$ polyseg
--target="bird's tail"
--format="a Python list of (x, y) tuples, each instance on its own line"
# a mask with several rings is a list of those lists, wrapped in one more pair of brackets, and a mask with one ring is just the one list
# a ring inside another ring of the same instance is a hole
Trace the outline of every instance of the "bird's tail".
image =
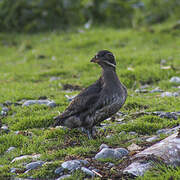
[(53, 127), (60, 126), (58, 125), (63, 125), (63, 120), (64, 119), (60, 118), (60, 116), (57, 116), (53, 118), (54, 120), (54, 121)]

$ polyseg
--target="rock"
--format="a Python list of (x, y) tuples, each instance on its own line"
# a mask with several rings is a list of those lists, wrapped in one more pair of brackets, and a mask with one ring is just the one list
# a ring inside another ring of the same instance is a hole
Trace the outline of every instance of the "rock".
[(108, 168), (111, 168), (116, 165), (113, 163), (108, 163)]
[(7, 112), (9, 111), (9, 108), (5, 107), (4, 108), (3, 106), (2, 111)]
[(98, 149), (101, 150), (104, 148), (108, 148), (108, 145), (104, 144), (101, 144), (100, 148)]
[(81, 167), (81, 171), (82, 171), (86, 174), (92, 177), (96, 176), (95, 175), (95, 173), (90, 170), (89, 169), (85, 167)]
[(149, 93), (153, 93), (162, 92), (164, 91), (158, 88), (160, 87), (156, 87), (156, 88), (150, 91)]
[(71, 175), (69, 174), (65, 175), (64, 175), (60, 177), (57, 179), (55, 180), (63, 180), (63, 179), (71, 177)]
[(134, 176), (142, 176), (145, 172), (147, 170), (151, 168), (151, 164), (150, 162), (146, 163), (135, 162), (131, 164), (126, 168), (124, 169), (123, 173), (126, 174), (130, 174)]
[(161, 95), (161, 97), (174, 97), (172, 96), (176, 97), (179, 96), (179, 93), (175, 92), (163, 92)]
[(180, 77), (172, 77), (170, 80), (170, 82), (180, 84)]
[(67, 101), (72, 101), (76, 96), (77, 95), (72, 96), (66, 95), (64, 96), (69, 100)]
[(56, 77), (54, 76), (49, 79), (50, 82), (55, 81), (61, 79), (60, 77)]
[(167, 129), (161, 129), (156, 132), (157, 135), (162, 134), (170, 135), (174, 133), (177, 133), (180, 127), (180, 125), (173, 128)]
[(115, 149), (109, 148), (103, 148), (100, 152), (95, 155), (95, 159), (97, 160), (106, 159), (118, 160), (122, 158), (122, 157), (126, 155), (123, 154), (126, 154), (126, 150), (125, 152), (124, 148), (119, 148)]
[(133, 131), (131, 131), (127, 134), (132, 135), (137, 135), (137, 133)]
[(54, 172), (56, 174), (58, 174), (63, 175), (64, 169), (65, 168), (60, 167), (58, 168), (56, 168)]
[(144, 89), (136, 89), (135, 92), (138, 93), (148, 93), (148, 90)]
[(123, 155), (124, 156), (128, 155), (129, 151), (127, 149), (123, 148), (116, 148), (115, 151), (117, 151)]
[(88, 161), (84, 160), (68, 160), (70, 161), (63, 162), (61, 165), (62, 168), (65, 169), (70, 170), (68, 171), (73, 171), (77, 169), (79, 169), (84, 165), (86, 165)]
[(147, 138), (146, 141), (148, 142), (152, 142), (160, 138), (156, 136), (152, 136), (154, 137)]
[(15, 147), (9, 147), (7, 151), (5, 152), (8, 153), (16, 149)]
[(130, 151), (135, 151), (143, 149), (142, 148), (134, 143), (133, 143), (126, 148)]
[(7, 116), (7, 112), (5, 111), (1, 111), (0, 114), (2, 116)]
[(178, 119), (177, 115), (179, 114), (175, 112), (164, 112), (160, 111), (156, 111), (151, 114), (156, 115), (157, 115), (162, 118), (165, 118), (177, 120)]
[(29, 170), (35, 169), (42, 166), (45, 162), (43, 161), (35, 161), (37, 162), (32, 162), (26, 165), (26, 169)]
[(56, 105), (54, 101), (52, 101), (45, 99), (47, 100), (28, 100), (23, 103), (22, 107), (27, 106), (33, 105), (34, 104), (38, 104), (42, 105), (42, 104), (46, 105), (50, 107), (55, 107)]
[(164, 65), (168, 62), (164, 59), (162, 59), (160, 63), (162, 65)]
[(18, 157), (15, 158), (10, 162), (13, 163), (17, 161), (29, 158), (33, 158), (31, 159), (35, 160), (41, 157), (41, 155), (39, 154), (35, 154), (37, 155), (25, 155)]
[(9, 126), (4, 125), (1, 127), (1, 131), (2, 130), (7, 133), (10, 131), (8, 127)]

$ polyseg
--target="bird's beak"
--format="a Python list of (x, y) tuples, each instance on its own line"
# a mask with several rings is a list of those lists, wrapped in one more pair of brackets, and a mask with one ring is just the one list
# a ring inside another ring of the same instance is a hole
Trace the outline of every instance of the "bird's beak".
[(98, 63), (99, 61), (98, 57), (97, 59), (95, 55), (94, 59), (93, 57), (90, 62)]

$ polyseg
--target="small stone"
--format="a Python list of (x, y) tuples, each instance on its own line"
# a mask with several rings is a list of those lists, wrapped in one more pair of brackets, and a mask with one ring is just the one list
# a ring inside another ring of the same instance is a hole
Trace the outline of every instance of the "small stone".
[(50, 102), (46, 105), (52, 108), (56, 107), (56, 103), (54, 102)]
[(71, 177), (71, 175), (69, 174), (65, 175), (64, 175), (60, 177), (57, 179), (55, 180), (61, 180)]
[(15, 147), (9, 147), (7, 151), (6, 152), (8, 153), (16, 149)]
[(9, 108), (5, 107), (4, 108), (3, 106), (2, 111), (7, 112), (9, 111)]
[(66, 95), (64, 96), (69, 100), (67, 101), (72, 101), (76, 96), (77, 95), (72, 96)]
[(26, 168), (27, 170), (32, 169), (30, 170), (35, 169), (42, 166), (45, 162), (43, 161), (35, 161), (37, 162), (32, 162), (26, 165)]
[(7, 112), (5, 111), (1, 111), (0, 115), (3, 116), (7, 116)]
[(116, 165), (113, 163), (108, 163), (108, 168), (111, 168)]
[(104, 144), (101, 144), (100, 148), (98, 149), (101, 150), (104, 148), (108, 148), (108, 145)]
[(13, 163), (17, 161), (29, 158), (33, 158), (31, 159), (35, 160), (41, 157), (41, 154), (38, 154), (34, 155), (25, 155), (18, 157), (15, 158), (10, 162)]
[(111, 149), (113, 148), (103, 148), (100, 152), (95, 155), (95, 159), (97, 160), (106, 159), (111, 159), (115, 160), (120, 159), (124, 156), (125, 151), (123, 150), (124, 151), (119, 150), (122, 148)]
[(64, 169), (65, 168), (60, 167), (56, 169), (55, 168), (55, 172), (54, 170), (55, 174), (58, 174), (63, 175)]
[(157, 135), (161, 134), (165, 134), (168, 130), (169, 129), (159, 129), (161, 130), (157, 130), (156, 133)]
[(136, 89), (135, 92), (138, 93), (148, 93), (148, 90), (144, 89)]
[(160, 63), (161, 65), (165, 65), (166, 64), (166, 60), (164, 59), (162, 59)]
[(70, 161), (63, 162), (61, 165), (62, 168), (65, 169), (70, 170), (68, 171), (73, 171), (82, 167), (83, 164), (84, 166), (84, 162), (79, 160), (68, 160)]
[(152, 136), (154, 137), (151, 137), (145, 140), (148, 142), (152, 142), (158, 139), (158, 137), (156, 136)]
[(161, 95), (161, 97), (174, 97), (172, 96), (176, 97), (179, 96), (179, 93), (175, 92), (163, 92)]
[[(53, 106), (53, 108), (55, 104), (54, 101), (52, 101), (45, 99), (47, 100), (28, 100), (23, 103), (22, 107), (27, 106), (33, 105), (36, 104), (42, 105)], [(54, 104), (51, 104), (52, 103)]]
[(49, 81), (51, 82), (54, 81), (61, 79), (62, 78), (58, 77), (52, 76), (54, 77), (51, 77)]
[(137, 133), (133, 131), (131, 131), (130, 130), (129, 135), (137, 135)]
[(10, 131), (8, 127), (9, 126), (4, 125), (1, 127), (1, 131), (2, 130), (7, 133)]
[(160, 87), (156, 87), (156, 88), (150, 91), (149, 93), (153, 93), (162, 92), (164, 91), (158, 88)]
[(161, 118), (165, 118), (177, 120), (178, 119), (176, 115), (175, 114), (170, 112), (165, 112), (167, 113), (163, 113), (159, 115)]
[(95, 175), (95, 173), (90, 170), (89, 169), (85, 167), (81, 167), (81, 170), (86, 174), (92, 177), (96, 176)]
[(180, 77), (172, 77), (170, 80), (170, 82), (180, 84)]
[(134, 143), (133, 143), (126, 148), (130, 151), (135, 151), (143, 149), (142, 148)]

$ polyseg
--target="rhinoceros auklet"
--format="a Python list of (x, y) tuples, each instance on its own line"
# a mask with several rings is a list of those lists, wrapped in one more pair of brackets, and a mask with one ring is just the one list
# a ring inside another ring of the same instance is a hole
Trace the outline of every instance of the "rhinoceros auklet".
[(88, 137), (91, 137), (92, 133), (93, 126), (108, 118), (114, 114), (122, 107), (125, 102), (127, 95), (127, 91), (124, 85), (120, 81), (116, 73), (116, 64), (114, 55), (110, 51), (106, 50), (100, 50), (91, 61), (92, 62), (96, 63), (101, 66), (102, 70), (102, 74), (98, 80), (94, 83), (80, 92), (80, 94), (75, 97), (67, 108), (63, 113), (53, 119), (55, 119), (55, 126), (59, 125), (68, 127), (69, 128), (74, 128), (83, 127), (88, 133)]

